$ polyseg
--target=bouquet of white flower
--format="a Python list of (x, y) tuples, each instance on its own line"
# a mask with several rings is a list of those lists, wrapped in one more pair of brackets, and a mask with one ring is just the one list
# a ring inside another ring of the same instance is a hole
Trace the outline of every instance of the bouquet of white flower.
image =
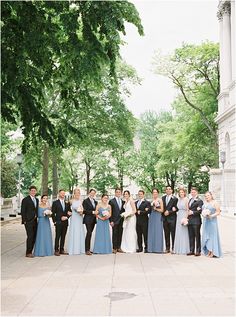
[(188, 218), (182, 218), (181, 221), (181, 225), (187, 226), (188, 224)]
[(103, 212), (102, 210), (102, 216), (105, 217), (109, 216), (109, 211), (108, 210), (104, 210)]
[(206, 218), (207, 217), (209, 216), (211, 212), (210, 211), (210, 210), (206, 208), (207, 209), (203, 209), (202, 212), (202, 216)]
[(81, 215), (82, 213), (83, 215), (83, 209), (82, 205), (79, 205), (79, 206), (76, 211)]
[(50, 217), (52, 214), (51, 210), (49, 209), (45, 210), (44, 210), (43, 214), (45, 215), (43, 216), (47, 216)]

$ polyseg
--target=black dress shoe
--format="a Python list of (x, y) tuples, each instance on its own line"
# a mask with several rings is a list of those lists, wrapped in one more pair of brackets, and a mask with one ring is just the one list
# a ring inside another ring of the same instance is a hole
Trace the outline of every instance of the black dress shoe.
[(64, 251), (60, 251), (60, 254), (63, 255), (69, 255), (69, 253)]
[(147, 248), (146, 250), (145, 248), (144, 253), (148, 253)]
[(139, 253), (143, 251), (142, 249), (137, 249), (136, 252)]
[(196, 251), (195, 256), (201, 256), (201, 255), (198, 251), (197, 253)]
[(59, 251), (55, 251), (54, 254), (56, 256), (60, 256), (60, 255)]
[(164, 254), (165, 253), (170, 253), (170, 250), (165, 250)]
[(187, 253), (187, 257), (188, 256), (194, 255), (194, 252), (191, 252)]

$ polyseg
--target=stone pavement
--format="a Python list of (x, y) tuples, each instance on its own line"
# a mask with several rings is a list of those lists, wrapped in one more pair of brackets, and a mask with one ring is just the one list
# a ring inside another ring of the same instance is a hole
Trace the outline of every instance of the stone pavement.
[(25, 247), (25, 233), (24, 228), (17, 219), (7, 223), (1, 226), (2, 242), (2, 285), (2, 296), (1, 311), (3, 316), (49, 316), (188, 316), (235, 316), (235, 238), (234, 234), (236, 220), (225, 217), (219, 217), (219, 224), (224, 257), (220, 259), (210, 259), (204, 256), (199, 257), (164, 254), (125, 254), (109, 255), (44, 257), (31, 259), (24, 257)]

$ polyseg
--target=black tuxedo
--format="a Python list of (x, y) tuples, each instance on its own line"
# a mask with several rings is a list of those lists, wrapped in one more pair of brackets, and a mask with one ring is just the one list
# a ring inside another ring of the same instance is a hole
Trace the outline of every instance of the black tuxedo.
[[(163, 225), (165, 237), (166, 250), (169, 251), (170, 251), (170, 236), (171, 234), (172, 244), (172, 251), (174, 247), (175, 232), (176, 226), (176, 211), (178, 210), (177, 205), (178, 199), (174, 196), (172, 194), (167, 205), (167, 195), (164, 195), (162, 198), (163, 203), (164, 211), (162, 214)], [(167, 216), (164, 215), (165, 210), (169, 212), (169, 215)], [(173, 212), (173, 208), (176, 208), (175, 212), (174, 210)]]
[(189, 235), (190, 247), (190, 252), (194, 254), (195, 248), (195, 240), (196, 242), (196, 251), (197, 253), (201, 253), (201, 238), (200, 233), (201, 223), (201, 216), (200, 216), (202, 211), (203, 201), (198, 197), (194, 198), (196, 199), (191, 198), (189, 201), (189, 210), (193, 211), (193, 215), (189, 215), (188, 218), (189, 219), (188, 226)]
[(31, 197), (32, 196), (27, 196), (22, 200), (21, 207), (21, 212), (22, 222), (25, 226), (27, 236), (26, 245), (26, 254), (32, 254), (32, 250), (33, 250), (36, 238), (37, 228), (37, 221), (38, 209), (39, 201), (36, 197), (36, 207)]
[[(145, 249), (146, 250), (147, 250), (147, 246), (148, 226), (148, 214), (149, 214), (151, 210), (151, 206), (150, 202), (145, 199), (141, 202), (140, 206), (139, 203), (139, 201), (136, 201), (135, 203), (137, 211), (136, 216), (136, 227), (138, 243), (138, 248), (140, 251), (143, 250), (143, 242), (142, 235), (144, 239)], [(140, 214), (138, 214), (138, 211), (140, 211)]]
[(109, 201), (109, 203), (111, 207), (111, 216), (109, 219), (109, 221), (114, 223), (114, 225), (112, 228), (112, 237), (113, 249), (117, 250), (120, 249), (123, 230), (123, 218), (120, 216), (123, 211), (124, 213), (123, 205), (124, 207), (124, 201), (121, 200), (121, 209), (119, 206), (115, 197)]
[(60, 200), (58, 199), (53, 202), (52, 207), (52, 218), (55, 225), (56, 232), (55, 239), (55, 251), (58, 252), (59, 250), (59, 243), (60, 245), (60, 252), (63, 252), (64, 250), (65, 239), (67, 231), (68, 225), (68, 219), (63, 221), (61, 219), (62, 216), (69, 218), (68, 212), (71, 211), (70, 204), (65, 202), (65, 206), (64, 211)]
[(94, 202), (94, 207), (93, 205), (89, 197), (85, 199), (82, 204), (83, 206), (84, 212), (83, 212), (85, 216), (84, 217), (83, 222), (86, 226), (87, 231), (85, 241), (85, 252), (90, 251), (90, 246), (91, 238), (94, 227), (96, 223), (96, 216), (93, 212), (95, 211), (97, 205), (97, 201), (95, 199)]

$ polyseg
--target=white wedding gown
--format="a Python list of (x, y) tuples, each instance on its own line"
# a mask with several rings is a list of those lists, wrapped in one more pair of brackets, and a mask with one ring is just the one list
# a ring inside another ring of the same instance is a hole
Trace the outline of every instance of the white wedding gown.
[(134, 214), (131, 206), (130, 201), (128, 201), (125, 207), (125, 213), (128, 215), (132, 215), (127, 218), (124, 218), (123, 227), (123, 232), (122, 237), (121, 248), (124, 252), (128, 253), (132, 253), (136, 252), (137, 246), (137, 242), (136, 223), (136, 218), (135, 214)]

